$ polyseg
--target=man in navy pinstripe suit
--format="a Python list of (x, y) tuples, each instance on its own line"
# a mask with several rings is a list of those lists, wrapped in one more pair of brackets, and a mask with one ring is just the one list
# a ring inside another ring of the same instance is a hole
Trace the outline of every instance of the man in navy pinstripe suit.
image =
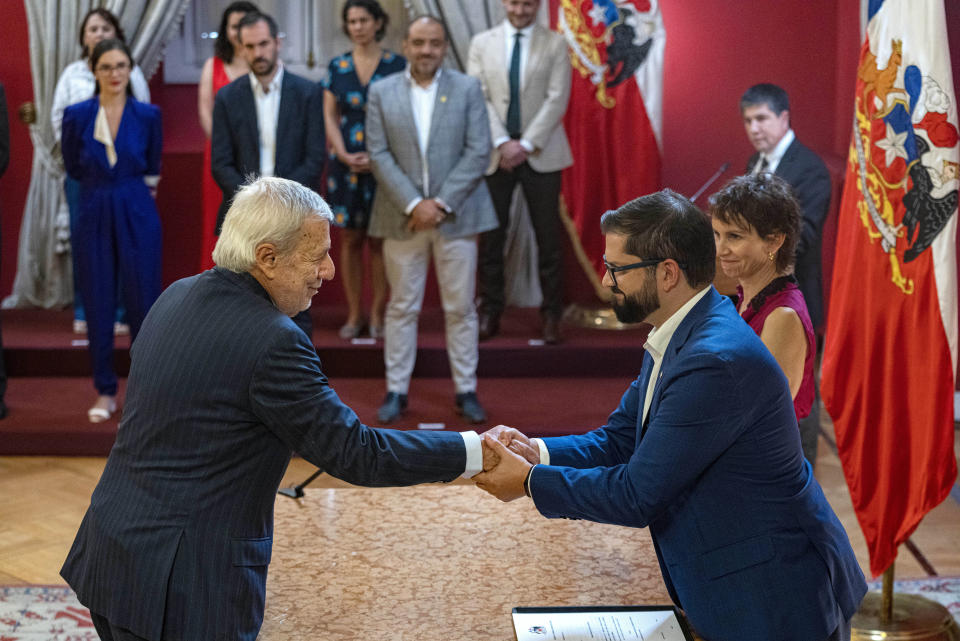
[(358, 485), (381, 486), (447, 481), (481, 471), (480, 439), (474, 432), (407, 432), (366, 427), (330, 387), (311, 343), (290, 317), (308, 308), (323, 281), (333, 278), (334, 266), (329, 256), (331, 210), (317, 194), (296, 182), (279, 178), (262, 178), (240, 189), (229, 211), (213, 255), (218, 267), (172, 284), (153, 305), (133, 346), (126, 406), (113, 449), (61, 573), (93, 615), (101, 639), (255, 640), (263, 618), (267, 567), (271, 557), (274, 496), (293, 451), (337, 477)]

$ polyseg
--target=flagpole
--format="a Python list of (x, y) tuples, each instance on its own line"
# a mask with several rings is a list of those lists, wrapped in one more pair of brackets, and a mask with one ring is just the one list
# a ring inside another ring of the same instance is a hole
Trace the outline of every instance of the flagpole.
[(918, 595), (902, 593), (894, 596), (894, 563), (883, 572), (881, 592), (869, 591), (851, 621), (851, 641), (869, 641), (880, 639), (887, 641), (960, 641), (960, 628), (947, 609), (940, 604)]

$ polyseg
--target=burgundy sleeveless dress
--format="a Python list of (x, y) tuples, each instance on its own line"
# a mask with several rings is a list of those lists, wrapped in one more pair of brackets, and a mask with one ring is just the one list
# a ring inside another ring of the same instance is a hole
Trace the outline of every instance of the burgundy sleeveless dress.
[[(793, 275), (787, 275), (773, 280), (755, 296), (741, 316), (756, 333), (760, 336), (766, 319), (773, 310), (779, 307), (786, 307), (794, 310), (800, 318), (806, 336), (807, 348), (801, 385), (794, 401), (794, 407), (798, 419), (804, 418), (810, 414), (815, 395), (814, 380), (814, 361), (816, 350), (815, 336), (804, 298)], [(743, 290), (738, 287), (738, 295), (737, 308), (742, 302)]]

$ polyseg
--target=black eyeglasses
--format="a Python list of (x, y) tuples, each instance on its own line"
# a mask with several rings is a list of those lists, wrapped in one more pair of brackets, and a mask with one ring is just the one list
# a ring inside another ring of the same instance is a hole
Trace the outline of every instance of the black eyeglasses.
[(653, 266), (667, 259), (662, 258), (650, 259), (631, 264), (620, 266), (615, 266), (607, 262), (605, 255), (602, 258), (604, 266), (610, 275), (613, 282), (613, 287), (618, 287), (616, 273), (623, 272), (635, 269)]

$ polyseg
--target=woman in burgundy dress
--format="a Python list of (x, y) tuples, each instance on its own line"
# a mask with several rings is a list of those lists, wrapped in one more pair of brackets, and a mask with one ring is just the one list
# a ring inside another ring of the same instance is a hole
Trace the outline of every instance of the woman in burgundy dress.
[(217, 90), (250, 71), (243, 54), (239, 39), (239, 23), (247, 13), (260, 11), (252, 2), (238, 1), (227, 6), (222, 15), (214, 47), (214, 55), (204, 63), (198, 88), (198, 113), (200, 122), (206, 136), (202, 184), (202, 241), (201, 270), (213, 268), (212, 252), (216, 242), (215, 230), (218, 210), (223, 197), (222, 192), (214, 180), (211, 171), (211, 157), (212, 113)]
[(736, 177), (710, 198), (710, 209), (720, 267), (727, 276), (736, 278), (738, 282), (738, 312), (759, 336), (780, 365), (788, 381), (798, 419), (810, 414), (815, 394), (814, 382), (815, 336), (805, 302), (793, 273), (793, 265), (801, 218), (799, 205), (791, 194), (789, 185), (771, 173)]

